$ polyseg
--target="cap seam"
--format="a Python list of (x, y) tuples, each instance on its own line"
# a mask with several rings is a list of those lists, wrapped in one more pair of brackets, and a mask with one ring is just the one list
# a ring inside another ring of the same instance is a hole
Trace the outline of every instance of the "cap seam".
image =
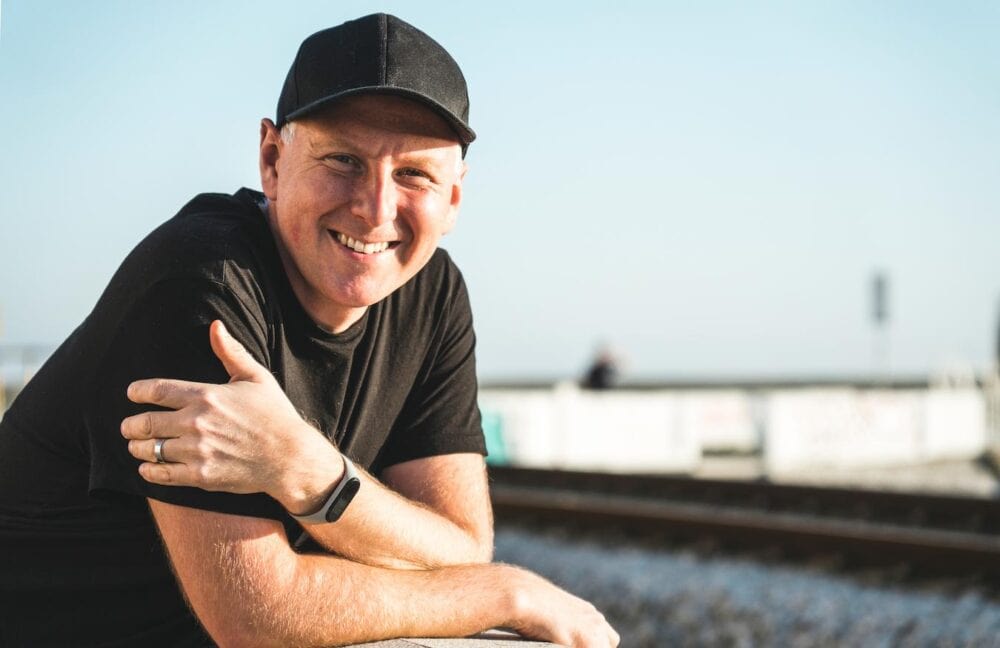
[[(293, 65), (293, 74), (295, 95), (296, 101), (295, 105), (301, 105), (301, 100), (300, 85), (298, 75), (299, 59), (297, 55)], [(286, 118), (283, 115), (282, 119)]]
[(388, 38), (388, 16), (385, 14), (380, 14), (381, 39), (380, 84), (384, 86), (387, 82), (387, 60)]

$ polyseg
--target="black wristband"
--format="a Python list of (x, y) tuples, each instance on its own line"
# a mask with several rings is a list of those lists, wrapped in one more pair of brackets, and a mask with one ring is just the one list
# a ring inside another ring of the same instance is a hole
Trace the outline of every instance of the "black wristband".
[(360, 488), (360, 480), (353, 465), (346, 456), (342, 455), (344, 463), (344, 474), (326, 501), (316, 512), (306, 515), (292, 515), (293, 518), (300, 522), (315, 524), (322, 523), (335, 522), (343, 513)]

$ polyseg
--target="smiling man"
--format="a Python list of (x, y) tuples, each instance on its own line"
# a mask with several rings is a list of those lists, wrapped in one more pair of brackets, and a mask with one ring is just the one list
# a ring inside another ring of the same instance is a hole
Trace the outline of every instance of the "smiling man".
[(492, 526), (477, 398), (472, 320), (462, 275), (437, 242), (454, 226), (461, 202), (465, 151), (472, 141), (465, 81), (453, 59), (429, 36), (396, 18), (378, 13), (318, 33), (303, 42), (281, 92), (276, 119), (261, 122), (259, 160), (263, 191), (199, 195), (137, 246), (116, 273), (94, 310), (29, 383), (0, 423), (0, 645), (335, 645), (402, 636), (463, 636), (497, 625), (572, 646), (614, 647), (619, 638), (594, 608), (523, 569), (492, 563)]

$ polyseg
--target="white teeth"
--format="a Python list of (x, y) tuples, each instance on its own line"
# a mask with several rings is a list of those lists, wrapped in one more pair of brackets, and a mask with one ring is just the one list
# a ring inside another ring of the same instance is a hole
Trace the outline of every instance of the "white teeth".
[(365, 254), (371, 254), (385, 251), (389, 246), (389, 242), (369, 243), (364, 243), (342, 233), (338, 232), (336, 237), (339, 242), (349, 248), (357, 252)]

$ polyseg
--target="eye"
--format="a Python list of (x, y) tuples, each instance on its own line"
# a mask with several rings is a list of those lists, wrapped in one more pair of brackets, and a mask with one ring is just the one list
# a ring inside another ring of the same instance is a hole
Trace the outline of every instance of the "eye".
[(405, 167), (396, 171), (396, 177), (403, 183), (415, 188), (425, 188), (436, 183), (434, 179), (426, 172), (417, 168)]
[(347, 154), (333, 154), (325, 156), (324, 159), (331, 163), (336, 168), (345, 169), (355, 169), (360, 168), (360, 163), (353, 157)]

